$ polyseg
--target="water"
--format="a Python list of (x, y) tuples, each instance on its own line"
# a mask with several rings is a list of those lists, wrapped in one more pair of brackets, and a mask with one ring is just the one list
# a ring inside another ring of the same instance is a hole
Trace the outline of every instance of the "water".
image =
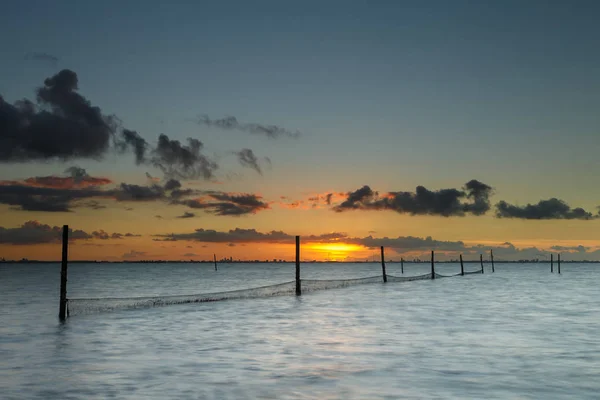
[[(496, 264), (496, 272), (443, 279), (385, 284), (375, 283), (309, 293), (300, 297), (284, 296), (180, 305), (75, 316), (62, 325), (58, 321), (59, 265), (0, 265), (0, 399), (393, 399), (454, 398), (519, 399), (598, 398), (600, 369), (600, 269), (594, 264), (563, 264), (563, 275), (550, 274), (547, 265)], [(294, 280), (293, 264), (222, 264), (217, 273), (209, 264), (72, 264), (69, 273), (69, 297), (120, 297), (174, 295), (242, 289)], [(381, 268), (376, 264), (306, 264), (302, 268), (303, 279), (356, 278), (377, 275)], [(406, 276), (427, 273), (428, 265), (405, 265)], [(437, 270), (443, 274), (457, 273), (459, 266), (439, 264)], [(400, 276), (399, 264), (388, 264), (388, 274)], [(468, 270), (478, 269), (475, 264), (466, 264)]]

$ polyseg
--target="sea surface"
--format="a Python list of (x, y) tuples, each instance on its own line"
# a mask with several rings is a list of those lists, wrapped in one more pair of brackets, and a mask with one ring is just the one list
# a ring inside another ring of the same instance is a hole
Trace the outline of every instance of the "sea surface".
[[(485, 273), (432, 280), (364, 284), (303, 294), (176, 305), (71, 316), (65, 323), (58, 322), (60, 264), (0, 264), (0, 399), (462, 399), (600, 399), (600, 264), (562, 264), (562, 275), (550, 273), (548, 264), (496, 264), (494, 274), (486, 264)], [(294, 264), (221, 264), (217, 272), (211, 264), (96, 264), (69, 265), (68, 298), (87, 298), (188, 295), (265, 286), (294, 280)], [(381, 275), (380, 264), (302, 264), (303, 279), (348, 279)], [(405, 277), (429, 272), (428, 264), (405, 264)], [(461, 271), (456, 264), (437, 264), (437, 273), (450, 275)], [(399, 264), (387, 264), (388, 275), (402, 276)], [(478, 264), (465, 264), (465, 270), (478, 270)]]

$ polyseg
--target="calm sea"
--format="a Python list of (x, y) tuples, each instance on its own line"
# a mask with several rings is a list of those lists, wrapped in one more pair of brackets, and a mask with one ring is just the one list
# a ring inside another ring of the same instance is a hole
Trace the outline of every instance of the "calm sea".
[[(494, 275), (486, 265), (486, 273), (454, 278), (395, 283), (376, 283), (308, 293), (300, 297), (284, 296), (179, 305), (74, 316), (62, 324), (58, 322), (59, 264), (35, 265), (0, 264), (0, 399), (455, 399), (599, 399), (600, 395), (600, 268), (592, 264), (562, 264), (562, 275), (550, 274), (548, 264), (497, 264)], [(293, 281), (293, 264), (222, 264), (217, 271), (209, 264), (72, 264), (69, 268), (69, 298), (98, 297), (167, 296), (233, 290)], [(380, 275), (379, 264), (302, 264), (302, 276), (307, 279), (344, 279)], [(406, 264), (405, 276), (427, 273), (428, 265)], [(460, 272), (457, 265), (439, 264), (436, 271), (445, 275)], [(400, 276), (399, 264), (388, 264), (388, 274)], [(466, 264), (468, 270), (478, 269), (476, 264)]]

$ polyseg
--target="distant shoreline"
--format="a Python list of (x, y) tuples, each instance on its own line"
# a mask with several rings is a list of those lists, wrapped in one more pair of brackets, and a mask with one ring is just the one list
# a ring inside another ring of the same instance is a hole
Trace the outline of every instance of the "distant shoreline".
[[(131, 261), (109, 261), (87, 260), (69, 260), (68, 264), (167, 264), (214, 264), (213, 260), (192, 261), (188, 260), (153, 260)], [(283, 261), (279, 260), (275, 261), (255, 260), (246, 261), (238, 260), (228, 261), (230, 260), (217, 261), (218, 264), (294, 264), (296, 261)], [(304, 264), (367, 264), (380, 263), (380, 261), (322, 261), (311, 260), (300, 262)], [(0, 260), (0, 264), (52, 264), (61, 263), (61, 260), (52, 261), (30, 260)], [(550, 260), (526, 260), (510, 261), (494, 260), (494, 264), (549, 264)], [(600, 261), (585, 260), (581, 261), (565, 260), (561, 260), (561, 264), (574, 263), (592, 263), (590, 264), (600, 263)], [(403, 264), (429, 264), (430, 260), (424, 261), (409, 261), (405, 260)], [(455, 264), (461, 262), (458, 260), (451, 260), (447, 261), (435, 261), (436, 264)], [(479, 264), (481, 260), (464, 260), (463, 264)], [(386, 260), (386, 264), (400, 264), (402, 261), (390, 260)], [(491, 264), (490, 260), (484, 260), (484, 264)]]

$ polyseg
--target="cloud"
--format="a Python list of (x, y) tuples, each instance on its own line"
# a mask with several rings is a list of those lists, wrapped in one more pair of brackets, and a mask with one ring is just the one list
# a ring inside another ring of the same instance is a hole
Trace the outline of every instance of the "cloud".
[(123, 129), (121, 133), (121, 139), (115, 142), (116, 147), (119, 151), (124, 152), (128, 150), (132, 150), (135, 156), (136, 164), (140, 165), (146, 161), (146, 155), (149, 146), (147, 141), (143, 138), (135, 131)]
[[(20, 227), (12, 228), (8, 228), (0, 227), (0, 244), (24, 245), (28, 245), (50, 243), (58, 243), (62, 242), (62, 227), (46, 225), (34, 220), (23, 223)], [(81, 230), (77, 230), (69, 229), (69, 241), (92, 239), (93, 236)]]
[(91, 105), (90, 101), (78, 93), (78, 78), (76, 73), (65, 68), (55, 75), (45, 80), (43, 86), (36, 90), (37, 105), (27, 99), (18, 101), (13, 105), (7, 103), (0, 95), (0, 162), (19, 162), (57, 160), (66, 160), (80, 158), (100, 159), (109, 148), (118, 126), (116, 118), (102, 113), (99, 107)]
[(176, 217), (182, 219), (194, 218), (196, 215), (194, 213), (188, 212), (184, 212), (184, 214), (180, 216)]
[(461, 189), (443, 189), (435, 191), (429, 190), (422, 186), (418, 186), (415, 192), (390, 192), (383, 196), (366, 185), (355, 191), (346, 193), (346, 199), (341, 203), (333, 207), (333, 211), (340, 212), (351, 210), (388, 210), (415, 215), (435, 215), (447, 217), (452, 216), (463, 216), (467, 214), (482, 215), (490, 209), (489, 197), (492, 192), (492, 187), (476, 180), (471, 180)]
[(252, 150), (244, 147), (241, 151), (233, 153), (237, 156), (238, 160), (242, 166), (250, 168), (262, 175), (262, 171), (257, 158)]
[(236, 130), (253, 134), (264, 135), (269, 138), (273, 139), (285, 136), (285, 137), (298, 138), (301, 134), (299, 130), (294, 131), (275, 125), (267, 125), (255, 123), (240, 123), (234, 116), (228, 116), (221, 119), (210, 119), (207, 115), (203, 115), (198, 118), (197, 122), (201, 125), (205, 125), (210, 127), (214, 127), (225, 130)]
[(590, 247), (586, 247), (582, 245), (574, 246), (561, 246), (557, 245), (550, 248), (553, 250), (560, 251), (564, 251), (571, 252), (571, 251), (583, 253), (588, 251), (592, 248)]
[(116, 233), (108, 233), (103, 230), (99, 230), (97, 231), (93, 231), (91, 235), (95, 239), (105, 240), (112, 239), (121, 239), (125, 237), (140, 237), (141, 235), (134, 234), (130, 233), (123, 234), (115, 232)]
[(143, 252), (132, 250), (124, 254), (120, 257), (124, 259), (129, 259), (138, 258), (138, 257), (147, 255), (147, 252)]
[(108, 179), (85, 176), (79, 179), (56, 177), (43, 177), (29, 178), (23, 181), (0, 181), (0, 203), (14, 206), (18, 209), (26, 211), (66, 212), (78, 207), (95, 209), (106, 208), (95, 199), (113, 199), (120, 202), (139, 202), (162, 201), (169, 203), (175, 199), (200, 193), (199, 191), (190, 189), (178, 189), (181, 185), (178, 181), (174, 180), (167, 181), (164, 186), (155, 183), (148, 186), (122, 183), (115, 188), (103, 190), (96, 186), (110, 183)]
[(4, 185), (8, 183), (21, 184), (31, 187), (53, 188), (60, 189), (67, 189), (78, 188), (95, 187), (107, 185), (113, 183), (110, 179), (102, 177), (92, 177), (88, 175), (85, 169), (73, 166), (66, 169), (65, 173), (71, 175), (67, 177), (51, 176), (32, 177), (20, 182), (18, 181), (0, 181), (0, 185)]
[(30, 52), (32, 53), (28, 53), (24, 56), (25, 60), (31, 60), (43, 62), (47, 63), (54, 66), (58, 63), (59, 59), (58, 57), (48, 53), (42, 52)]
[(206, 156), (201, 153), (204, 146), (202, 142), (196, 139), (188, 138), (188, 145), (183, 145), (177, 140), (171, 140), (166, 134), (160, 134), (157, 146), (152, 152), (150, 163), (161, 170), (166, 178), (183, 179), (192, 179), (203, 178), (208, 180), (214, 177), (214, 173), (218, 168), (217, 164)]
[[(279, 231), (272, 231), (265, 233), (260, 232), (254, 229), (248, 229), (236, 228), (225, 232), (221, 232), (213, 230), (198, 229), (191, 233), (173, 234), (156, 235), (160, 241), (173, 241), (182, 240), (195, 241), (209, 243), (227, 243), (231, 244), (252, 243), (263, 243), (290, 244), (295, 243), (295, 236)], [(342, 233), (333, 232), (320, 235), (312, 235), (303, 237), (303, 241), (310, 242), (330, 242), (339, 240), (347, 237), (347, 235)]]
[(239, 194), (220, 192), (205, 192), (207, 196), (195, 199), (178, 201), (177, 204), (182, 204), (194, 209), (203, 209), (218, 216), (238, 216), (252, 214), (270, 208), (268, 204), (262, 200), (261, 196), (254, 194)]
[(531, 219), (539, 220), (546, 219), (573, 219), (590, 220), (596, 218), (590, 213), (579, 207), (573, 209), (565, 202), (556, 198), (552, 198), (547, 200), (542, 200), (535, 204), (528, 204), (522, 207), (510, 204), (502, 200), (496, 204), (496, 216), (499, 218), (508, 218)]
[(187, 253), (183, 254), (183, 257), (197, 257), (198, 255), (194, 253)]

